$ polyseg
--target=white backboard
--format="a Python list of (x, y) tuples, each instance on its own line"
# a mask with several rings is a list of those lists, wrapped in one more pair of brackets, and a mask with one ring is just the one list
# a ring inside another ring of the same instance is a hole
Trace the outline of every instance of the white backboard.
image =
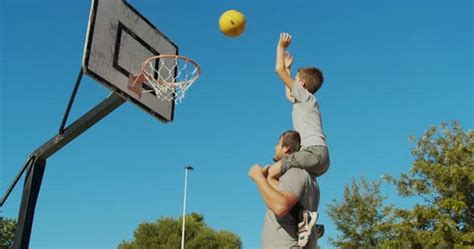
[(93, 0), (92, 3), (83, 58), (83, 69), (86, 74), (152, 115), (164, 122), (169, 122), (173, 120), (174, 108), (174, 100), (168, 101), (157, 98), (152, 91), (139, 96), (127, 88), (129, 77), (133, 74), (137, 74), (143, 62), (149, 57), (162, 54), (178, 54), (178, 47), (168, 38), (159, 31), (155, 26), (124, 0)]

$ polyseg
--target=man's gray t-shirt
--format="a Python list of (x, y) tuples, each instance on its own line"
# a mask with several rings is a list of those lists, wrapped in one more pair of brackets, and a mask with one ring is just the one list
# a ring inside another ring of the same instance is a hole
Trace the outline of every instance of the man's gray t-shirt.
[(306, 147), (310, 146), (315, 145), (327, 146), (326, 141), (325, 135), (322, 128), (322, 123), (319, 105), (314, 95), (307, 90), (299, 83), (295, 81), (292, 86), (291, 92), (291, 96), (295, 97), (295, 103), (293, 103), (292, 117), (294, 129), (300, 134), (302, 147)]
[[(281, 218), (276, 217), (274, 213), (271, 210), (267, 209), (265, 216), (262, 238), (261, 243), (261, 248), (266, 249), (277, 249), (298, 248), (297, 237), (297, 227), (298, 221), (292, 216), (291, 212)], [(315, 179), (311, 178), (307, 171), (297, 168), (291, 168), (280, 177), (279, 181), (278, 190), (282, 192), (289, 192), (300, 198), (298, 203), (304, 210), (316, 211), (319, 204), (319, 199), (320, 195), (318, 186)], [(313, 232), (305, 249), (316, 249), (316, 237), (314, 232)]]

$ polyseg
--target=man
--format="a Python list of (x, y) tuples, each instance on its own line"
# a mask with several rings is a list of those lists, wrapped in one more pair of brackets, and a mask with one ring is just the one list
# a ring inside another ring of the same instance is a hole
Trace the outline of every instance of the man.
[[(298, 246), (297, 229), (298, 224), (297, 215), (299, 209), (315, 212), (319, 204), (319, 188), (315, 181), (306, 170), (298, 168), (290, 168), (278, 180), (268, 177), (268, 167), (263, 168), (256, 164), (249, 170), (249, 177), (254, 180), (261, 195), (268, 208), (265, 217), (261, 244), (261, 248), (266, 249), (301, 248)], [(286, 131), (280, 136), (279, 141), (275, 148), (274, 161), (278, 161), (292, 153), (300, 150), (300, 137), (298, 133), (294, 131)], [(316, 248), (316, 233), (312, 232), (307, 245), (303, 248), (310, 249)]]

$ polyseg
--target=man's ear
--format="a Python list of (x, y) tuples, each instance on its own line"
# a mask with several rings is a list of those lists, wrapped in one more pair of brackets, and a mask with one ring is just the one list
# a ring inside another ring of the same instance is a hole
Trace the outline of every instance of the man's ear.
[(284, 153), (287, 154), (288, 154), (291, 148), (290, 146), (282, 146), (283, 150)]

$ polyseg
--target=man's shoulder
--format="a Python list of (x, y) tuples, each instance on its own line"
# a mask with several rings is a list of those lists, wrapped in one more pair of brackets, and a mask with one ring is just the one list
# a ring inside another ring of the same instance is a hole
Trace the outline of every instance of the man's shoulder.
[(294, 174), (303, 174), (307, 173), (305, 174), (309, 173), (305, 170), (301, 168), (296, 167), (292, 167), (288, 169), (285, 173), (285, 174), (289, 172), (292, 172)]
[(300, 168), (294, 167), (292, 167), (288, 169), (285, 173), (286, 175), (286, 173), (290, 173), (290, 172), (294, 174), (301, 174), (307, 171), (305, 170)]
[(302, 179), (302, 180), (310, 177), (310, 175), (306, 170), (299, 168), (289, 168), (280, 178), (280, 182), (281, 180), (292, 179)]
[(298, 168), (290, 168), (280, 177), (279, 182), (279, 189), (277, 190), (284, 192), (288, 192), (299, 198), (302, 198), (305, 192), (313, 185), (312, 182), (313, 182), (308, 172), (305, 170)]

